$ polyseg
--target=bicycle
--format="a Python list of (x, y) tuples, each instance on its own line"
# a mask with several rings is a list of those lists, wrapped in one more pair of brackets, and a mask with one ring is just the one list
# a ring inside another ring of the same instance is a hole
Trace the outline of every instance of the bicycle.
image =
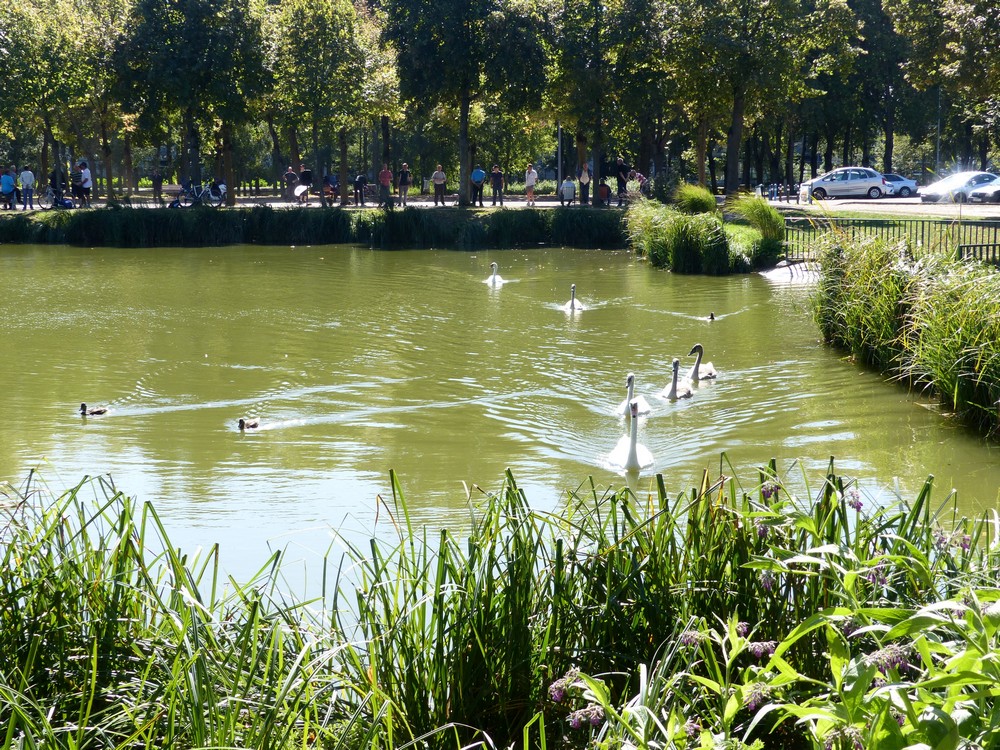
[(182, 186), (176, 199), (170, 203), (170, 208), (184, 208), (199, 205), (205, 205), (217, 208), (225, 202), (227, 187), (223, 182), (214, 182), (208, 186), (196, 185)]
[(50, 185), (46, 185), (45, 191), (37, 193), (35, 199), (41, 209), (46, 210), (57, 208), (73, 208), (74, 205), (71, 199), (65, 197), (63, 192), (56, 190)]

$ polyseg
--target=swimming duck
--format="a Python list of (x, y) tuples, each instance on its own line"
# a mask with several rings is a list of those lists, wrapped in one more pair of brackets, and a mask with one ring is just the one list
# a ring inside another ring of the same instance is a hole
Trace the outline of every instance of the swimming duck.
[(93, 416), (106, 414), (108, 410), (105, 406), (87, 408), (86, 403), (81, 403), (80, 408), (80, 414), (84, 416)]
[(259, 427), (259, 418), (240, 418), (238, 421), (238, 426), (241, 431), (248, 429), (255, 429)]

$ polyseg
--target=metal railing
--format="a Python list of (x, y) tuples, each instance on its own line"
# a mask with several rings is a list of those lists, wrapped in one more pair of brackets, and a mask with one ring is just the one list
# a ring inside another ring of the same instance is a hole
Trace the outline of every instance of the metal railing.
[(785, 221), (786, 233), (786, 257), (790, 260), (809, 260), (817, 258), (820, 237), (831, 232), (838, 233), (850, 241), (866, 238), (876, 238), (888, 241), (907, 241), (912, 249), (938, 250), (953, 254), (958, 247), (982, 248), (1000, 246), (1000, 221), (949, 220), (943, 219), (884, 219), (787, 217)]

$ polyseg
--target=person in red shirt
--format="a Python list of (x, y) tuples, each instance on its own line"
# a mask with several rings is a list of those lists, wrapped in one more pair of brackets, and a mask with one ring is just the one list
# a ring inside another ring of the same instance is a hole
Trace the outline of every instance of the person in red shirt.
[(379, 205), (386, 208), (392, 208), (391, 197), (392, 180), (393, 175), (387, 164), (383, 163), (383, 167), (378, 176), (379, 186)]

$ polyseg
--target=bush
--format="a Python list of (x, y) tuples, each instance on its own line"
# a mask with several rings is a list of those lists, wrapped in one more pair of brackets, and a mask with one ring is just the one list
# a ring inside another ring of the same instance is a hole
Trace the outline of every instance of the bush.
[[(729, 273), (728, 244), (719, 219), (710, 215), (703, 214), (690, 216), (678, 216), (668, 226), (666, 234), (666, 242), (669, 248), (671, 269), (675, 272), (687, 274), (706, 273)], [(723, 264), (726, 270), (719, 270)]]
[(780, 244), (785, 238), (785, 222), (783, 216), (763, 198), (755, 195), (746, 194), (738, 197), (731, 204), (732, 211), (746, 220), (748, 224), (757, 230), (765, 240), (769, 240)]
[(717, 205), (715, 198), (708, 189), (701, 185), (681, 184), (675, 190), (673, 198), (678, 209), (684, 213), (692, 214), (707, 213), (716, 213)]

